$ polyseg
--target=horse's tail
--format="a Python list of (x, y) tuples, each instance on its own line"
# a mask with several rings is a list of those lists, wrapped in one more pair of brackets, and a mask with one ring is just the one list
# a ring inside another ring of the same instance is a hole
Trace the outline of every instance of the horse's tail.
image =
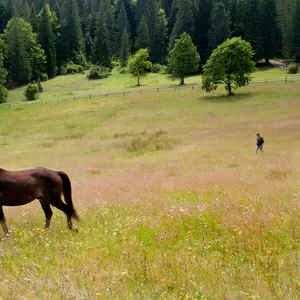
[(79, 221), (80, 219), (73, 205), (72, 196), (72, 192), (71, 183), (69, 178), (67, 174), (61, 171), (56, 172), (58, 173), (61, 178), (63, 182), (63, 192), (66, 203), (72, 210), (72, 216), (75, 220)]

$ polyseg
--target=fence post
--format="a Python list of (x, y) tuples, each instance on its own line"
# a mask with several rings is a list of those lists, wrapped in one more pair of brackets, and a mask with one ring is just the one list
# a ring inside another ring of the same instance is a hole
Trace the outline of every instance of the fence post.
[(285, 82), (287, 82), (287, 76), (285, 76)]
[(266, 79), (266, 85), (268, 83), (268, 79)]

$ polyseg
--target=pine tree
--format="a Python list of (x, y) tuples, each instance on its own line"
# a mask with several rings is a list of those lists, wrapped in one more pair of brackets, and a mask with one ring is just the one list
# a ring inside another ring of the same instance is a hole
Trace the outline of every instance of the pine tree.
[[(295, 14), (290, 12), (296, 12), (296, 3), (298, 3), (294, 0), (285, 0), (283, 1), (277, 1), (277, 9), (279, 16), (279, 24), (282, 40), (282, 53), (283, 57), (288, 58), (292, 57), (293, 55), (293, 38), (294, 23), (295, 25), (294, 18)], [(298, 17), (299, 19), (299, 14)]]
[(32, 24), (33, 21), (31, 8), (27, 1), (25, 0), (19, 3), (19, 8), (17, 8), (17, 15), (22, 18), (27, 22), (31, 24)]
[(172, 5), (173, 0), (163, 0), (159, 1), (161, 2), (161, 7), (165, 12), (168, 17), (170, 12), (171, 11)]
[(168, 45), (172, 48), (174, 44), (175, 39), (179, 37), (182, 33), (186, 32), (188, 34), (193, 37), (194, 35), (194, 21), (193, 4), (193, 0), (177, 0), (177, 5), (178, 11), (176, 15), (176, 20), (170, 39), (170, 45)]
[(262, 51), (261, 53), (267, 64), (269, 61), (269, 59), (277, 55), (280, 55), (280, 37), (278, 25), (278, 20), (275, 0), (265, 0), (261, 2), (261, 20), (260, 25), (262, 40)]
[(149, 1), (147, 7), (146, 15), (148, 27), (149, 35), (149, 47), (150, 57), (152, 62), (156, 63), (160, 62), (164, 52), (164, 49), (161, 49), (160, 47), (164, 38), (164, 36), (166, 28), (166, 24), (164, 19), (162, 19), (166, 16), (162, 14), (160, 14), (165, 11), (162, 10), (161, 13), (158, 5), (158, 2), (154, 0), (155, 1)]
[(70, 59), (74, 59), (77, 53), (84, 52), (84, 41), (81, 26), (79, 14), (77, 0), (65, 0), (65, 3), (62, 3), (63, 7), (61, 13), (61, 22), (63, 25), (61, 28), (60, 42), (59, 49), (60, 59), (63, 63)]
[(130, 55), (130, 43), (128, 34), (127, 29), (125, 26), (121, 39), (121, 46), (119, 55), (121, 63), (121, 66), (124, 67), (127, 65), (128, 59)]
[(125, 28), (126, 28), (128, 34), (129, 42), (131, 39), (129, 25), (127, 14), (124, 3), (123, 1), (120, 1), (117, 14), (117, 17), (115, 25), (115, 31), (114, 48), (114, 52), (118, 58), (120, 54), (120, 52), (121, 42), (123, 33)]
[(96, 29), (95, 38), (92, 49), (92, 59), (93, 63), (110, 68), (111, 66), (110, 44), (108, 34), (106, 22), (106, 16), (104, 11), (103, 11), (96, 13)]
[(296, 5), (296, 6), (293, 17), (293, 37), (292, 50), (293, 56), (294, 56), (297, 63), (300, 63), (300, 1), (298, 0), (297, 0)]
[(164, 10), (160, 8), (159, 12), (157, 24), (156, 29), (156, 34), (152, 48), (152, 58), (154, 63), (158, 63), (163, 64), (166, 57), (167, 51), (167, 36), (168, 38), (167, 31), (167, 17)]
[(136, 24), (140, 24), (142, 16), (147, 12), (148, 8), (148, 2), (151, 1), (155, 2), (155, 0), (137, 0), (136, 5), (135, 12), (135, 16)]
[(208, 57), (209, 51), (207, 50), (208, 46), (209, 39), (208, 38), (208, 32), (211, 25), (210, 20), (211, 13), (212, 7), (212, 0), (199, 0), (197, 9), (195, 11), (195, 31), (196, 33), (194, 39), (195, 44), (200, 55), (202, 61), (205, 62)]
[(137, 29), (137, 36), (135, 45), (136, 49), (139, 49), (146, 48), (150, 47), (149, 32), (148, 27), (147, 20), (145, 15), (143, 15), (141, 19), (140, 23)]
[(18, 83), (26, 83), (33, 79), (38, 77), (38, 75), (44, 71), (44, 66), (46, 61), (45, 57), (44, 52), (37, 43), (37, 39), (36, 34), (33, 33), (31, 25), (25, 21), (21, 18), (12, 18), (8, 23), (4, 31), (3, 39), (7, 46), (8, 50), (7, 52), (8, 70), (10, 78)]
[(211, 27), (208, 33), (209, 42), (208, 45), (208, 54), (210, 55), (215, 48), (219, 45), (223, 43), (229, 36), (230, 32), (230, 16), (228, 11), (225, 6), (222, 2), (216, 2), (212, 10), (211, 17)]
[(0, 34), (2, 33), (5, 27), (8, 20), (8, 17), (5, 4), (4, 0), (0, 0)]
[(57, 69), (57, 61), (56, 48), (57, 38), (56, 34), (58, 25), (57, 24), (57, 19), (55, 14), (50, 10), (50, 5), (46, 4), (38, 16), (38, 38), (42, 48), (44, 51), (47, 59), (46, 72), (50, 79), (55, 76)]
[(245, 30), (244, 33), (244, 39), (250, 43), (252, 47), (255, 52), (254, 58), (256, 61), (262, 58), (262, 44), (263, 42), (261, 33), (261, 29), (260, 16), (259, 11), (258, 0), (246, 0), (245, 6), (246, 5), (244, 17)]

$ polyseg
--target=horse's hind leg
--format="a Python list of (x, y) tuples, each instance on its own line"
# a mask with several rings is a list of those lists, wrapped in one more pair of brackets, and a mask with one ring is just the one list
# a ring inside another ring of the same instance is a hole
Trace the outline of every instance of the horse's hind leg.
[(58, 198), (56, 201), (52, 201), (51, 204), (52, 205), (54, 206), (65, 213), (67, 217), (68, 228), (73, 231), (79, 232), (76, 226), (72, 224), (72, 218), (73, 210), (60, 199), (62, 198)]
[(7, 226), (6, 223), (5, 217), (3, 211), (2, 205), (0, 203), (0, 222), (2, 226), (4, 233), (4, 234), (9, 235), (10, 235), (11, 232), (9, 231)]
[(53, 213), (51, 209), (50, 204), (43, 198), (38, 200), (40, 201), (40, 202), (45, 214), (46, 219), (45, 228), (45, 229), (49, 229), (51, 220)]

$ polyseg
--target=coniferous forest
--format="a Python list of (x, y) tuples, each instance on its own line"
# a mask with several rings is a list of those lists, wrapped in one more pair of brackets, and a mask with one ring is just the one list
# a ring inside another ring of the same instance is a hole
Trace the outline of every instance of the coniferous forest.
[(300, 60), (300, 0), (0, 0), (0, 86), (6, 81), (23, 84), (44, 76), (50, 78), (64, 73), (64, 65), (86, 68), (91, 64), (112, 68), (112, 61), (118, 61), (122, 67), (126, 66), (129, 56), (141, 48), (148, 48), (151, 62), (155, 64), (166, 64), (168, 54), (177, 38), (184, 32), (189, 34), (200, 55), (202, 66), (214, 49), (226, 39), (238, 36), (249, 42), (255, 52), (255, 61), (268, 60), (274, 57)]

